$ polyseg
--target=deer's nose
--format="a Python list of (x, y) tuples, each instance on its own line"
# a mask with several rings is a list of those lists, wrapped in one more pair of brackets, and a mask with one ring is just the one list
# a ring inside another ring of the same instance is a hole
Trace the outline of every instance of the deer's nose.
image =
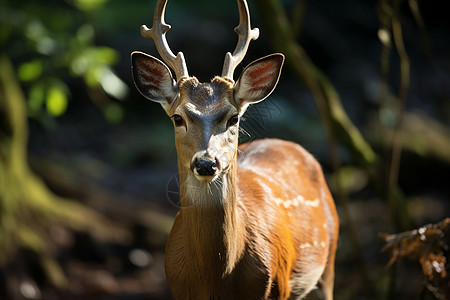
[(208, 158), (201, 158), (197, 160), (196, 160), (193, 167), (194, 167), (194, 172), (201, 176), (212, 176), (216, 174), (218, 170), (218, 165), (216, 161), (216, 160)]

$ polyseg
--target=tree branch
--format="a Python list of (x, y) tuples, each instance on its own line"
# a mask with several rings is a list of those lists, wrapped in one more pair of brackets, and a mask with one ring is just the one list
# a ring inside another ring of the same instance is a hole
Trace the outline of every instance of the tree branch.
[(320, 114), (323, 120), (329, 119), (331, 128), (338, 139), (339, 143), (345, 146), (360, 165), (368, 167), (376, 163), (377, 156), (370, 146), (364, 139), (361, 134), (348, 117), (343, 107), (338, 94), (323, 72), (315, 66), (301, 46), (296, 41), (284, 9), (280, 2), (276, 0), (254, 0), (264, 26), (264, 31), (269, 37), (273, 47), (278, 51), (283, 52), (286, 56), (287, 65), (291, 68), (297, 77), (303, 81), (313, 94)]

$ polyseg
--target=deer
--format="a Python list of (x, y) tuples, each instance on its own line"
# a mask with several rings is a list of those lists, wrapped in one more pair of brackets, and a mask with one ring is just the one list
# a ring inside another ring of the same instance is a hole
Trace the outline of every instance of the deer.
[(339, 229), (339, 223), (335, 205), (318, 161), (301, 146), (293, 142), (270, 138), (255, 140), (238, 146), (239, 128), (242, 117), (248, 107), (262, 101), (272, 93), (278, 83), (284, 61), (284, 54), (277, 53), (255, 60), (244, 69), (238, 79), (234, 81), (234, 71), (243, 59), (251, 41), (259, 38), (259, 29), (251, 27), (248, 5), (245, 0), (238, 0), (239, 23), (234, 31), (239, 35), (234, 53), (226, 53), (221, 76), (215, 76), (210, 82), (202, 83), (195, 77), (189, 75), (183, 53), (174, 54), (168, 45), (166, 34), (171, 27), (164, 20), (167, 0), (158, 0), (155, 8), (152, 28), (141, 25), (141, 36), (153, 39), (162, 60), (139, 51), (131, 53), (132, 74), (136, 88), (145, 98), (160, 104), (173, 123), (180, 185), (179, 189), (180, 206), (168, 239), (165, 251), (165, 271), (173, 296), (177, 299), (301, 299), (308, 295), (317, 295), (324, 299), (333, 299), (334, 265)]

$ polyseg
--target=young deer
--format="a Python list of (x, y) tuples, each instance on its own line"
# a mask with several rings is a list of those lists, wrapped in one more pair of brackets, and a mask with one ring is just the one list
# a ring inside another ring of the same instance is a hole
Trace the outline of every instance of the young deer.
[(255, 61), (245, 68), (236, 83), (233, 79), (234, 68), (242, 61), (251, 40), (258, 39), (259, 29), (252, 29), (246, 0), (238, 0), (240, 22), (235, 30), (239, 37), (234, 54), (226, 53), (222, 76), (213, 78), (210, 83), (201, 83), (194, 77), (189, 77), (183, 54), (174, 55), (168, 45), (165, 35), (170, 28), (164, 21), (164, 13), (167, 0), (158, 0), (154, 14), (153, 28), (141, 27), (143, 37), (153, 39), (162, 58), (176, 74), (175, 82), (168, 67), (156, 58), (140, 52), (133, 52), (131, 56), (133, 77), (137, 88), (143, 96), (160, 104), (173, 121), (179, 168), (181, 208), (177, 215), (167, 244), (165, 262), (166, 275), (176, 299), (301, 299), (318, 285), (325, 299), (332, 299), (334, 276), (334, 263), (339, 224), (335, 206), (318, 162), (298, 144), (276, 139), (264, 139), (238, 146), (239, 122), (247, 107), (264, 99), (274, 90), (279, 78), (284, 59), (283, 54), (273, 54)]

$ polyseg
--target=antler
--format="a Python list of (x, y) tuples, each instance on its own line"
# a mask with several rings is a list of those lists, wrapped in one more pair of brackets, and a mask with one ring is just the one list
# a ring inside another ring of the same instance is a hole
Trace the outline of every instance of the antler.
[(167, 31), (171, 29), (171, 26), (165, 23), (164, 18), (166, 5), (168, 0), (158, 0), (154, 13), (153, 26), (150, 30), (146, 25), (142, 25), (140, 30), (141, 34), (144, 38), (149, 38), (153, 39), (157, 48), (158, 52), (164, 60), (175, 73), (178, 82), (184, 77), (189, 77), (185, 60), (184, 56), (182, 52), (178, 52), (177, 56), (174, 55), (169, 46), (165, 35)]
[(240, 19), (239, 25), (234, 29), (238, 36), (238, 43), (232, 55), (229, 51), (226, 54), (224, 64), (222, 72), (222, 76), (232, 80), (233, 82), (233, 75), (234, 71), (237, 66), (243, 59), (247, 51), (249, 44), (251, 40), (256, 40), (259, 36), (259, 29), (257, 28), (251, 29), (250, 18), (248, 7), (246, 0), (238, 0), (239, 17)]

